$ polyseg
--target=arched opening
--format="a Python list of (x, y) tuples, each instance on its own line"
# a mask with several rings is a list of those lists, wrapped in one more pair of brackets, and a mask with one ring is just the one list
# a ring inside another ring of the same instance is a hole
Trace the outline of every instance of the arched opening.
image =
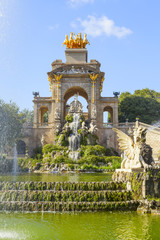
[(26, 153), (26, 145), (24, 141), (20, 140), (17, 142), (17, 153), (23, 155), (27, 154)]
[(103, 111), (103, 125), (106, 126), (107, 126), (113, 123), (113, 111), (112, 107), (108, 106), (106, 106)]
[(49, 120), (48, 117), (48, 107), (44, 106), (40, 108), (39, 111), (39, 121), (41, 125), (48, 125)]
[(76, 86), (78, 87), (73, 87), (67, 90), (64, 96), (64, 118), (68, 113), (70, 105), (71, 102), (74, 101), (74, 95), (77, 94), (78, 94), (78, 101), (82, 104), (83, 108), (83, 114), (86, 120), (88, 119), (88, 95), (84, 89), (80, 87)]

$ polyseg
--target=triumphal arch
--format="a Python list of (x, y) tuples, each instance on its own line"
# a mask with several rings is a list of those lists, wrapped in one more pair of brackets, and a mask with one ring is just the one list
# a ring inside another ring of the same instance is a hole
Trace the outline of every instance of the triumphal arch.
[[(39, 146), (43, 143), (54, 143), (55, 132), (57, 128), (62, 128), (65, 122), (65, 117), (67, 114), (68, 108), (67, 101), (76, 94), (84, 98), (87, 102), (88, 113), (84, 113), (87, 123), (93, 122), (98, 128), (97, 134), (99, 138), (100, 143), (106, 146), (115, 147), (115, 135), (113, 131), (106, 131), (106, 129), (110, 128), (114, 125), (115, 128), (118, 124), (118, 98), (116, 94), (114, 97), (102, 97), (101, 94), (103, 90), (103, 83), (105, 79), (105, 73), (100, 70), (101, 65), (98, 61), (93, 59), (88, 62), (88, 51), (86, 47), (89, 43), (85, 34), (83, 39), (80, 33), (74, 37), (72, 32), (69, 39), (67, 34), (63, 44), (66, 45), (65, 55), (66, 59), (66, 63), (61, 60), (56, 60), (51, 64), (52, 68), (50, 72), (48, 72), (49, 89), (51, 93), (51, 97), (40, 97), (38, 93), (34, 93), (34, 120), (32, 132), (30, 140), (27, 141), (30, 146), (29, 149)], [(110, 122), (107, 128), (105, 126), (109, 123), (104, 123), (103, 116), (104, 111), (107, 111), (110, 115)]]

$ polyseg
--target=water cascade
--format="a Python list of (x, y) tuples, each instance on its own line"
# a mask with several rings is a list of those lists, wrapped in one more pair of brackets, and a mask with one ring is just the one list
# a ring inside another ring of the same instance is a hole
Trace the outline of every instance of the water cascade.
[(74, 122), (70, 123), (70, 129), (72, 130), (72, 134), (69, 137), (69, 150), (73, 151), (71, 153), (70, 151), (69, 157), (75, 160), (77, 160), (79, 156), (79, 152), (77, 151), (80, 147), (80, 135), (78, 134), (78, 130), (80, 127), (80, 114), (78, 113), (73, 113), (73, 121)]
[(18, 167), (17, 154), (17, 146), (15, 142), (14, 148), (14, 152), (13, 165), (13, 174), (15, 175), (18, 171)]

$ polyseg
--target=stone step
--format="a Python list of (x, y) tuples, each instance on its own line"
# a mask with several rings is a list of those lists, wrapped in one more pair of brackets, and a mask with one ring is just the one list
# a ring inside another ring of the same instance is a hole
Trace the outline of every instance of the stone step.
[(126, 184), (122, 182), (0, 182), (0, 190), (50, 190), (61, 191), (68, 190), (72, 191), (77, 190), (89, 191), (110, 190), (125, 190), (126, 188)]
[(124, 190), (113, 190), (93, 191), (50, 191), (44, 190), (46, 191), (30, 190), (1, 190), (0, 193), (0, 201), (31, 201), (35, 202), (40, 201), (63, 202), (75, 201), (78, 202), (87, 202), (110, 201), (123, 201), (132, 200), (132, 194), (130, 191)]
[(78, 211), (109, 211), (120, 210), (125, 211), (129, 210), (136, 211), (138, 206), (139, 206), (139, 202), (137, 201), (131, 200), (133, 201), (108, 202), (53, 202), (30, 202), (32, 201), (24, 202), (15, 201), (9, 202), (8, 201), (2, 202), (0, 200), (0, 211), (2, 212), (11, 211), (32, 212), (62, 212), (73, 211), (71, 212)]

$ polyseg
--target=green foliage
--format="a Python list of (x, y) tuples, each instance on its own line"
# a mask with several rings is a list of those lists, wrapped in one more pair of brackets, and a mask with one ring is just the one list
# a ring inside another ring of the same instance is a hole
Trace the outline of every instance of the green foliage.
[(82, 166), (82, 170), (89, 170), (98, 171), (99, 169), (96, 165), (88, 164), (83, 164)]
[(32, 158), (37, 158), (35, 159), (41, 160), (42, 158), (42, 147), (38, 147), (34, 149), (33, 152)]
[(21, 119), (19, 115), (19, 110), (18, 106), (14, 103), (10, 102), (9, 104), (4, 103), (1, 99), (0, 101), (0, 143), (1, 141), (0, 148), (0, 152), (4, 152), (7, 151), (7, 147), (9, 146), (13, 146), (14, 143), (16, 139), (18, 139), (21, 135), (22, 123)]
[(85, 121), (85, 118), (83, 114), (80, 115), (81, 123)]
[(139, 90), (135, 90), (134, 95), (140, 96), (143, 97), (151, 98), (156, 99), (158, 100), (160, 97), (160, 92), (157, 92), (153, 90), (146, 88), (145, 89)]
[(106, 148), (106, 156), (119, 156), (118, 152), (115, 152), (117, 151), (113, 148)]
[(86, 146), (82, 146), (81, 149), (81, 156), (95, 155), (98, 156), (105, 156), (106, 154), (106, 148), (100, 145), (94, 145), (96, 146), (88, 145)]
[(119, 121), (121, 122), (125, 122), (126, 120), (127, 119), (132, 122), (137, 118), (142, 122), (149, 124), (160, 119), (160, 99), (159, 101), (160, 96), (160, 92), (158, 92), (146, 88), (141, 90), (136, 90), (133, 95), (128, 92), (125, 92), (120, 95), (119, 100)]
[(68, 168), (71, 168), (69, 169), (74, 170), (75, 166), (74, 168), (74, 164), (68, 164)]
[(45, 154), (50, 153), (54, 151), (58, 151), (57, 152), (64, 150), (65, 151), (68, 149), (62, 146), (59, 146), (51, 144), (47, 144), (43, 146), (42, 153)]
[(51, 144), (48, 144), (44, 145), (42, 150), (43, 154), (51, 153), (52, 152), (58, 150), (58, 147), (55, 145)]
[(105, 163), (105, 158), (100, 156), (93, 155), (90, 155), (86, 156), (85, 158), (85, 156), (81, 158), (78, 162), (78, 163), (83, 164), (81, 163), (93, 164), (98, 165), (99, 162), (101, 162)]
[(22, 111), (20, 111), (18, 106), (14, 103), (13, 102), (7, 103), (3, 102), (5, 101), (0, 100), (0, 143), (1, 141), (0, 148), (0, 152), (4, 153), (2, 152), (8, 151), (8, 146), (13, 147), (13, 145), (21, 136), (22, 138), (21, 132), (23, 124), (23, 123), (28, 122), (33, 122), (33, 111), (32, 111), (25, 109)]
[(142, 191), (143, 175), (142, 176), (138, 176), (138, 173), (134, 173), (132, 177), (130, 177), (130, 180), (132, 185), (133, 193), (133, 197), (135, 200), (140, 199), (141, 199)]
[(68, 163), (70, 161), (69, 158), (64, 156), (65, 155), (61, 155), (52, 160), (54, 163)]
[(48, 123), (48, 117), (49, 119), (48, 113), (49, 115), (48, 111), (44, 113), (43, 118), (43, 123)]
[(63, 133), (65, 134), (60, 134), (58, 139), (57, 144), (59, 146), (68, 146), (69, 144), (67, 136), (67, 134)]
[[(93, 170), (95, 167), (95, 170), (113, 170), (117, 169), (121, 167), (121, 163), (122, 159), (120, 157), (114, 156), (106, 157), (108, 156), (104, 156), (88, 155), (90, 156), (83, 157), (77, 162), (81, 165), (82, 165), (81, 169), (85, 170), (89, 169), (89, 168)], [(100, 164), (105, 164), (105, 166), (101, 166)]]
[(66, 122), (71, 123), (73, 120), (73, 114), (67, 114), (67, 116), (65, 118)]
[(19, 115), (20, 118), (23, 123), (26, 122), (33, 123), (33, 111), (27, 110), (29, 109), (25, 109), (21, 111)]
[(80, 130), (82, 129), (77, 130), (80, 132), (78, 132), (81, 136), (81, 144), (80, 142), (81, 146), (86, 146), (87, 144), (87, 134), (86, 134), (83, 136), (79, 130)]
[(36, 163), (41, 163), (42, 161), (42, 159), (32, 158), (26, 158), (28, 159), (24, 158), (18, 158), (18, 165), (22, 172), (23, 171), (28, 171), (29, 167), (33, 167), (32, 168), (36, 166), (38, 164)]
[(108, 166), (105, 166), (96, 168), (96, 169), (103, 170), (109, 170), (119, 168), (121, 167), (121, 163), (122, 159), (120, 157), (116, 156), (107, 156), (105, 155), (109, 155), (114, 151), (111, 149), (107, 149), (100, 145), (90, 146), (92, 145), (88, 145), (86, 146), (82, 146), (81, 149), (81, 157), (78, 162), (80, 165), (87, 164), (81, 169), (86, 169), (86, 165), (93, 165), (89, 167), (91, 168), (94, 169), (94, 165), (99, 166), (100, 164), (104, 164)]

